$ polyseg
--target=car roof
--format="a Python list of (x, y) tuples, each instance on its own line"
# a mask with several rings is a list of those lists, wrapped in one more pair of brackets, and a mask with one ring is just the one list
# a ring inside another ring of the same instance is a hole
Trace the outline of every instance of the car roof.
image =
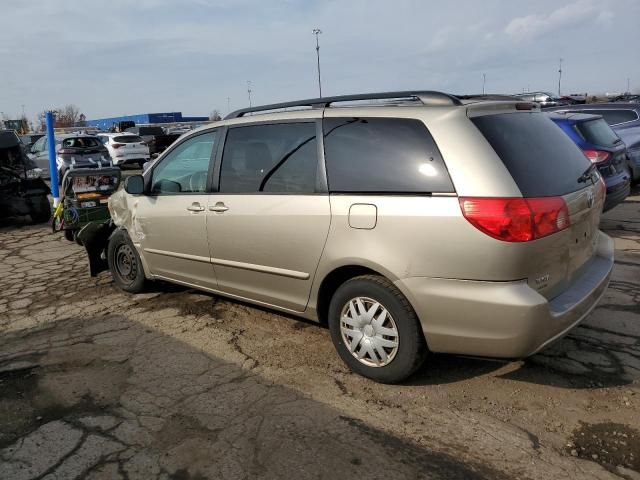
[(562, 111), (558, 112), (554, 111), (555, 112), (547, 112), (547, 114), (552, 120), (569, 121), (576, 123), (599, 119), (603, 117), (597, 114), (577, 113), (570, 111)]
[(575, 110), (603, 109), (627, 109), (640, 110), (640, 103), (624, 102), (602, 102), (598, 103), (580, 104), (572, 105), (568, 105), (560, 108), (560, 109)]
[(135, 133), (131, 132), (103, 132), (98, 134), (99, 135), (112, 137), (119, 136), (139, 136)]

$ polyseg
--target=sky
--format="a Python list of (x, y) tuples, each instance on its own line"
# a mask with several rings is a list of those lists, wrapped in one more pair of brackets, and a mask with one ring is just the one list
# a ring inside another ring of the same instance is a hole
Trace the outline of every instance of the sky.
[(626, 91), (628, 77), (632, 91), (640, 91), (640, 0), (348, 0), (100, 0), (3, 0), (0, 9), (0, 112), (17, 119), (23, 108), (30, 119), (43, 110), (74, 104), (90, 119), (148, 112), (182, 111), (185, 115), (207, 115), (216, 108), (222, 114), (248, 105), (247, 81), (251, 82), (253, 105), (318, 96), (314, 27), (320, 29), (320, 55), (323, 95), (429, 88), (454, 93), (480, 93), (485, 73), (487, 93), (513, 93), (528, 90), (557, 91), (559, 59), (563, 58), (562, 93), (598, 93)]

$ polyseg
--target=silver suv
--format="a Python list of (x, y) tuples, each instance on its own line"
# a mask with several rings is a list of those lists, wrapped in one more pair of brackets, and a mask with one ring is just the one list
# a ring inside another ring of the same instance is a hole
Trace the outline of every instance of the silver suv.
[(140, 292), (148, 280), (164, 280), (265, 306), (328, 324), (335, 347), (346, 364), (357, 373), (382, 382), (400, 382), (420, 366), (428, 351), (503, 358), (524, 357), (536, 352), (571, 329), (591, 311), (607, 287), (613, 263), (613, 241), (598, 229), (605, 189), (599, 174), (573, 142), (530, 102), (456, 97), (436, 92), (395, 92), (305, 100), (236, 111), (223, 120), (184, 135), (140, 175), (127, 178), (124, 189), (109, 200), (114, 225), (90, 225), (83, 235), (93, 274), (108, 267), (117, 286), (129, 292)]

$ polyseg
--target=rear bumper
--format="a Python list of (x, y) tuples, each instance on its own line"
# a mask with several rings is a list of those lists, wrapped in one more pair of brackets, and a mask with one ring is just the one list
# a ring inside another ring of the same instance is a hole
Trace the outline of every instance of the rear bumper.
[(499, 358), (520, 358), (530, 356), (564, 335), (585, 318), (596, 305), (607, 287), (613, 266), (613, 241), (600, 231), (597, 253), (584, 268), (581, 276), (563, 293), (551, 300), (547, 300), (524, 281), (504, 282), (491, 282), (415, 277), (398, 280), (396, 284), (412, 303), (421, 322), (430, 351)]
[(630, 188), (631, 178), (626, 176), (626, 179), (619, 183), (610, 187), (608, 185), (607, 188), (606, 195), (603, 210), (607, 211), (613, 208), (625, 200), (625, 199), (630, 193)]

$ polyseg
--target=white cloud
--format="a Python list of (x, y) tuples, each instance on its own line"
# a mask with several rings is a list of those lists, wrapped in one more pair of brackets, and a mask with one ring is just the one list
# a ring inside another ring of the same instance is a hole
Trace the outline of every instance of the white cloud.
[(527, 16), (514, 18), (509, 22), (504, 30), (506, 34), (518, 41), (530, 40), (556, 30), (563, 28), (580, 24), (596, 18), (600, 21), (610, 21), (613, 15), (610, 11), (597, 8), (593, 0), (579, 0), (559, 8), (553, 11), (549, 14), (532, 14)]

